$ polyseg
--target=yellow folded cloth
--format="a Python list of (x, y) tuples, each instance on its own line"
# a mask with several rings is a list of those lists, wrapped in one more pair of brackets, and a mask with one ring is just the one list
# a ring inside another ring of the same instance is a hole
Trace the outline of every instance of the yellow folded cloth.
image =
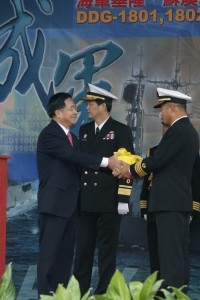
[(138, 155), (131, 154), (131, 152), (129, 152), (124, 148), (119, 148), (117, 152), (114, 152), (114, 154), (118, 154), (117, 159), (122, 161), (130, 165), (131, 165), (143, 159), (142, 158), (142, 157)]

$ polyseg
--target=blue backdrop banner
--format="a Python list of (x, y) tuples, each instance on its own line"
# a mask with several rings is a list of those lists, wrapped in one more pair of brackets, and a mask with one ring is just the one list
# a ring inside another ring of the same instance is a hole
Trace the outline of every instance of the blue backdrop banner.
[[(11, 155), (8, 165), (8, 189), (7, 212), (8, 219), (12, 220), (28, 212), (32, 212), (37, 206), (37, 196), (38, 178), (35, 153), (38, 134), (49, 121), (46, 111), (48, 100), (55, 92), (69, 92), (73, 97), (79, 111), (76, 125), (72, 130), (77, 136), (80, 125), (89, 121), (84, 102), (80, 99), (85, 95), (87, 82), (112, 91), (119, 99), (113, 106), (112, 114), (114, 118), (130, 126), (133, 134), (135, 152), (145, 157), (146, 149), (157, 144), (161, 137), (161, 128), (158, 112), (153, 109), (156, 98), (156, 86), (179, 90), (192, 96), (192, 102), (188, 108), (188, 113), (199, 134), (200, 132), (200, 76), (199, 72), (200, 64), (200, 33), (199, 29), (200, 19), (200, 1), (196, 0), (145, 0), (31, 0), (4, 0), (0, 13), (0, 150), (0, 154)], [(139, 198), (142, 180), (134, 182), (131, 198), (131, 206), (132, 210), (129, 217), (123, 220), (121, 229), (120, 242), (127, 245), (138, 244), (146, 245), (145, 224), (140, 217)], [(195, 247), (200, 247), (198, 240), (195, 236)], [(37, 234), (37, 230), (33, 229), (33, 234)], [(133, 227), (139, 229), (132, 231)]]

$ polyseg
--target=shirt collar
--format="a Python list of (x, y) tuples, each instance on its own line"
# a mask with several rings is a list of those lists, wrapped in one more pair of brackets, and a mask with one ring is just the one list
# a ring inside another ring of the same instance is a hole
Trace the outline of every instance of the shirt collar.
[(183, 118), (187, 118), (189, 116), (186, 115), (184, 116), (183, 116), (179, 118), (172, 122), (171, 126), (170, 127), (176, 122)]
[(66, 135), (68, 135), (69, 129), (68, 127), (68, 129), (61, 124), (57, 122), (57, 123), (64, 131)]
[(96, 121), (95, 124), (95, 131), (96, 133), (96, 128), (99, 127), (99, 130), (101, 130), (104, 125), (110, 117), (110, 115), (106, 120), (99, 125), (96, 124)]

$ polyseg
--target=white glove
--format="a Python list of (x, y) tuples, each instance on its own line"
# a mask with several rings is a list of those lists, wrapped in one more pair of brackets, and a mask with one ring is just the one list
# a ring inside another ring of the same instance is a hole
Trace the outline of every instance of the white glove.
[(118, 214), (123, 215), (127, 214), (129, 212), (129, 208), (128, 203), (124, 203), (120, 202), (118, 204)]
[(143, 217), (146, 222), (147, 220), (147, 214), (144, 214)]

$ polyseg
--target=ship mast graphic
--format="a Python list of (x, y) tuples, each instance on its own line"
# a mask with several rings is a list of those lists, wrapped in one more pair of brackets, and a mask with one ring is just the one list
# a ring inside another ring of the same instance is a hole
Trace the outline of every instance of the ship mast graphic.
[[(157, 80), (147, 79), (144, 83), (144, 79), (148, 76), (145, 76), (142, 66), (143, 58), (144, 54), (143, 47), (140, 47), (139, 60), (139, 68), (138, 72), (134, 73), (132, 64), (132, 70), (131, 79), (125, 81), (124, 83), (122, 99), (127, 103), (127, 115), (126, 117), (127, 125), (131, 128), (133, 136), (133, 145), (136, 153), (141, 155), (143, 151), (143, 125), (144, 117), (147, 116), (158, 117), (158, 114), (145, 114), (142, 103), (145, 85), (145, 83), (152, 83), (157, 86), (180, 91), (187, 94), (191, 88), (200, 84), (199, 82), (193, 83), (190, 78), (190, 72), (189, 70), (188, 81), (183, 81), (181, 78), (181, 66), (179, 58), (180, 49), (179, 48), (179, 40), (177, 37), (176, 46), (176, 53), (174, 71), (174, 75), (168, 81), (167, 79), (161, 80)], [(200, 109), (198, 105), (193, 101), (192, 106), (193, 112), (188, 115), (191, 117), (199, 117), (200, 113)]]
[(188, 87), (195, 84), (190, 82), (190, 73), (188, 82), (186, 81), (182, 81), (181, 78), (181, 71), (179, 57), (179, 38), (177, 38), (176, 47), (176, 55), (174, 73), (174, 77), (169, 80), (147, 80), (147, 82), (155, 84), (156, 86), (160, 85), (158, 86), (162, 85), (164, 88), (169, 89), (177, 90), (181, 92), (186, 93), (188, 92)]
[(124, 84), (123, 95), (123, 100), (128, 104), (126, 122), (127, 120), (127, 125), (131, 128), (133, 137), (133, 144), (135, 151), (138, 155), (142, 153), (143, 139), (143, 124), (144, 110), (142, 104), (142, 100), (144, 92), (145, 85), (144, 85), (143, 81), (146, 77), (144, 74), (142, 67), (142, 60), (144, 55), (143, 52), (143, 48), (141, 45), (140, 49), (139, 58), (139, 71), (134, 74), (133, 71), (133, 65), (132, 68), (132, 73), (131, 77), (133, 77), (129, 80), (126, 80)]
[[(180, 49), (179, 42), (179, 38), (177, 38), (176, 47), (176, 55), (174, 73), (174, 77), (169, 80), (147, 80), (147, 82), (155, 84), (157, 86), (161, 86), (161, 84), (164, 88), (176, 90), (187, 94), (190, 92), (192, 87), (199, 86), (200, 82), (195, 82), (197, 83), (191, 82), (191, 72), (189, 69), (188, 81), (182, 81), (181, 78), (181, 70), (179, 58)], [(200, 109), (198, 105), (194, 103), (192, 103), (193, 109), (193, 113), (190, 113), (189, 116), (191, 117), (195, 117), (195, 116), (199, 118), (200, 113)]]

